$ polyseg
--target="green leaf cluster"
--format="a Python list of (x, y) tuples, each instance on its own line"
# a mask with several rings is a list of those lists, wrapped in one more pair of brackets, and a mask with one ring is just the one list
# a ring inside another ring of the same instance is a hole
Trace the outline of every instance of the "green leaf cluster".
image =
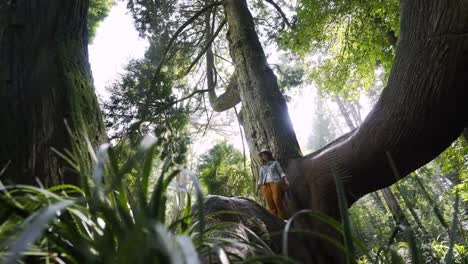
[(243, 154), (232, 146), (226, 143), (219, 143), (214, 146), (205, 154), (201, 156), (197, 170), (199, 171), (200, 179), (209, 194), (228, 196), (253, 196), (253, 178), (243, 164), (244, 160)]
[(95, 37), (96, 33), (98, 27), (100, 22), (108, 15), (111, 9), (114, 4), (114, 0), (90, 0), (90, 4), (89, 5), (87, 22), (88, 24), (88, 33), (89, 43), (92, 43)]
[(383, 68), (385, 73), (389, 74), (395, 50), (394, 43), (398, 35), (399, 21), (399, 1), (394, 0), (388, 1), (373, 0), (369, 1), (356, 1), (352, 0), (340, 1), (310, 0), (302, 0), (297, 9), (296, 23), (293, 29), (285, 34), (282, 44), (305, 57), (311, 53), (315, 55), (318, 63), (312, 67), (310, 78), (329, 94), (334, 95), (341, 94), (347, 97), (355, 98), (358, 90), (367, 90), (374, 86), (376, 77), (375, 72), (378, 68)]
[(161, 51), (153, 44), (148, 50), (143, 59), (130, 61), (125, 68), (125, 72), (121, 75), (120, 79), (116, 81), (109, 87), (110, 97), (104, 104), (104, 109), (106, 116), (106, 126), (111, 130), (111, 138), (128, 139), (133, 146), (147, 133), (158, 135), (158, 152), (161, 159), (171, 158), (176, 165), (185, 162), (189, 141), (188, 132), (189, 112), (187, 107), (177, 101), (174, 91), (184, 90), (184, 83), (173, 79), (170, 71), (164, 70), (157, 73), (157, 69)]

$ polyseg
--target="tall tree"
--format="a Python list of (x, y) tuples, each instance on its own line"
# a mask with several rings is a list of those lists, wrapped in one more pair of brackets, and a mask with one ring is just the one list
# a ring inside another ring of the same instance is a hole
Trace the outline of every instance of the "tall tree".
[[(278, 86), (277, 78), (269, 66), (255, 29), (254, 21), (245, 0), (229, 0), (224, 2), (224, 6), (228, 27), (227, 36), (229, 43), (231, 57), (235, 66), (239, 93), (243, 106), (241, 120), (251, 155), (254, 164), (261, 164), (257, 153), (263, 148), (268, 147), (278, 160), (286, 167), (289, 159), (302, 157), (302, 155), (288, 112), (286, 102)], [(258, 171), (256, 165), (254, 171)]]
[[(70, 167), (54, 150), (65, 153), (73, 148), (83, 155), (87, 153), (85, 134), (94, 146), (103, 140), (104, 128), (94, 90), (88, 58), (87, 14), (89, 1), (77, 0), (63, 1), (59, 0), (45, 1), (20, 1), (1, 1), (0, 9), (0, 122), (3, 126), (0, 132), (1, 141), (0, 146), (0, 167), (5, 170), (2, 177), (17, 183), (36, 184), (36, 178), (47, 186), (64, 182), (77, 183), (79, 179)], [(69, 126), (72, 136), (65, 125)]]

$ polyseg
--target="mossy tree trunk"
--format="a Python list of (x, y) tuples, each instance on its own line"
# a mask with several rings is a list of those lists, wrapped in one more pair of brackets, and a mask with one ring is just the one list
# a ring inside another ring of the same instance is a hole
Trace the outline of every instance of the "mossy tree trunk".
[[(81, 154), (81, 158), (87, 157), (87, 149), (83, 135), (87, 134), (93, 146), (102, 141), (104, 134), (104, 127), (94, 90), (88, 58), (87, 42), (87, 24), (86, 20), (89, 0), (40, 0), (36, 1), (18, 0), (0, 4), (0, 123), (3, 127), (0, 131), (0, 168), (6, 168), (2, 180), (17, 183), (36, 184), (36, 177), (46, 186), (62, 183), (78, 183), (78, 176), (63, 159), (54, 153), (53, 149), (63, 153), (72, 149)], [(74, 135), (68, 132), (65, 120)], [(91, 165), (89, 158), (85, 158), (87, 164)]]

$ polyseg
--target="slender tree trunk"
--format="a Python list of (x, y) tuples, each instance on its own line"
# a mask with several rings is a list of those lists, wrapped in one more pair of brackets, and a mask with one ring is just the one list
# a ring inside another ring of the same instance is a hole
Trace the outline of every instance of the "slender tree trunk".
[(414, 178), (414, 179), (417, 183), (417, 184), (420, 188), (421, 189), (424, 196), (427, 200), (431, 206), (437, 218), (441, 224), (444, 228), (449, 229), (449, 227), (443, 216), (443, 214), (436, 202), (431, 196), (424, 186), (422, 182), (419, 178), (419, 176), (415, 173), (416, 174)]
[(406, 189), (403, 187), (398, 186), (398, 182), (397, 184), (397, 188), (405, 204), (411, 215), (415, 221), (421, 232), (424, 238), (427, 239), (429, 238), (429, 234), (423, 224), (414, 208), (414, 203), (409, 200), (406, 194)]
[[(6, 171), (2, 178), (18, 183), (36, 184), (36, 178), (47, 186), (65, 182), (77, 184), (78, 178), (62, 158), (54, 153), (53, 149), (62, 153), (73, 148), (84, 158), (88, 151), (83, 139), (84, 127), (91, 142), (95, 144), (102, 140), (104, 128), (94, 90), (88, 61), (86, 20), (88, 5), (88, 0), (40, 0), (34, 1), (18, 0), (0, 2), (0, 123), (2, 127), (0, 131), (0, 168), (5, 167)], [(76, 137), (74, 138), (68, 133), (65, 120)]]
[(266, 57), (257, 35), (252, 16), (245, 0), (227, 0), (224, 4), (224, 8), (229, 27), (227, 36), (229, 43), (231, 57), (235, 65), (238, 85), (240, 96), (243, 106), (241, 112), (241, 119), (254, 166), (259, 163), (258, 150), (268, 147), (285, 168), (290, 158), (298, 158), (302, 156), (289, 116), (286, 102), (278, 87), (277, 79), (267, 63)]
[(398, 225), (403, 225), (407, 227), (407, 228), (411, 228), (411, 226), (406, 217), (400, 205), (396, 199), (393, 193), (390, 189), (391, 188), (383, 188), (381, 192), (387, 204), (390, 211), (391, 211), (395, 221)]
[(339, 96), (336, 96), (335, 99), (341, 113), (345, 120), (347, 125), (350, 130), (354, 130), (356, 128), (349, 113), (344, 104)]
[(372, 198), (373, 198), (375, 205), (376, 203), (377, 208), (379, 208), (384, 214), (387, 213), (387, 209), (386, 209), (380, 196), (378, 192), (374, 192), (373, 194), (372, 192)]

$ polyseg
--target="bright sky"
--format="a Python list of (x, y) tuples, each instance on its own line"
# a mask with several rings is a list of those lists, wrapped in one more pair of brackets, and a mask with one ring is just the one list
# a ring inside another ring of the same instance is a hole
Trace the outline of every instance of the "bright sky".
[(99, 25), (94, 42), (89, 47), (89, 57), (94, 79), (97, 94), (102, 97), (106, 97), (107, 94), (105, 88), (106, 85), (117, 79), (118, 74), (123, 72), (123, 68), (130, 59), (143, 57), (145, 51), (148, 45), (146, 40), (139, 38), (138, 33), (134, 27), (132, 17), (127, 12), (125, 3), (121, 1), (116, 1), (116, 5), (112, 9), (108, 17)]
[[(130, 59), (143, 57), (145, 51), (148, 45), (146, 40), (139, 38), (138, 34), (134, 28), (132, 18), (127, 12), (125, 3), (118, 1), (112, 9), (108, 17), (100, 24), (93, 44), (89, 46), (89, 51), (90, 61), (97, 93), (99, 97), (104, 98), (108, 97), (105, 86), (118, 78), (119, 74), (123, 72), (123, 68)], [(288, 104), (290, 116), (299, 142), (303, 149), (307, 141), (312, 125), (312, 120), (311, 113), (313, 112), (314, 96), (311, 87), (307, 88), (302, 88), (291, 95), (292, 99)], [(210, 148), (215, 144), (223, 140), (223, 136), (209, 133), (205, 137), (198, 140), (194, 144), (193, 149), (196, 154), (201, 154)], [(236, 123), (232, 128), (233, 132), (233, 136), (225, 139), (238, 148), (242, 149), (242, 142), (238, 132), (239, 129)]]

